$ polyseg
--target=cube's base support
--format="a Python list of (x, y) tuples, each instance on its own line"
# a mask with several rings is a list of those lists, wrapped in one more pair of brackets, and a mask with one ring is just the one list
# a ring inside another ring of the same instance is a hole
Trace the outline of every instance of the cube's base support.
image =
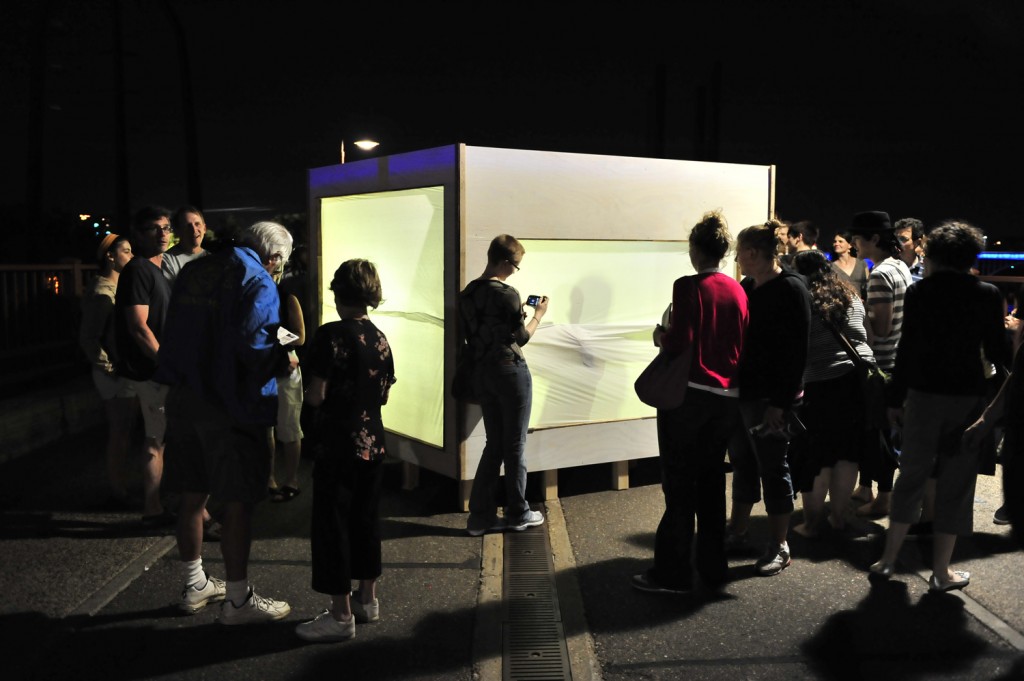
[(402, 480), (401, 489), (408, 491), (413, 490), (417, 488), (419, 484), (419, 475), (420, 467), (412, 463), (403, 461), (401, 470), (402, 474)]
[(558, 469), (542, 470), (542, 483), (544, 498), (545, 501), (554, 500), (558, 498)]
[(612, 489), (617, 490), (625, 490), (629, 488), (629, 461), (617, 461), (612, 463)]

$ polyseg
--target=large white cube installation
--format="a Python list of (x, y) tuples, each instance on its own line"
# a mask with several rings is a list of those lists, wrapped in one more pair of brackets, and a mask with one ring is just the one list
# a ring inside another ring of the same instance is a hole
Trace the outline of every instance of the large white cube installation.
[(321, 324), (338, 319), (328, 287), (337, 265), (350, 258), (368, 258), (379, 267), (385, 301), (370, 316), (392, 343), (398, 380), (383, 413), (390, 455), (461, 481), (463, 507), (486, 439), (478, 407), (455, 402), (448, 392), (459, 334), (455, 307), (458, 292), (485, 269), (488, 242), (502, 232), (515, 236), (527, 249), (520, 270), (506, 281), (523, 295), (538, 294), (551, 297), (547, 316), (524, 352), (534, 380), (533, 408), (527, 444), (528, 470), (543, 471), (597, 463), (617, 463), (657, 455), (655, 411), (638, 401), (632, 383), (656, 352), (650, 334), (670, 301), (673, 280), (692, 271), (685, 238), (706, 211), (720, 208), (734, 234), (746, 226), (764, 223), (774, 210), (774, 167), (475, 147), (460, 144), (309, 170), (310, 255), (317, 296), (314, 302)]

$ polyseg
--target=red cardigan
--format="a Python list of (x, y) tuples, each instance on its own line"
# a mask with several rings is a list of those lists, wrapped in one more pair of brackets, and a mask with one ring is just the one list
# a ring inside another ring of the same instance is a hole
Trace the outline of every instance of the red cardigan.
[(739, 359), (748, 319), (747, 295), (736, 280), (720, 272), (705, 272), (676, 279), (673, 288), (673, 307), (671, 325), (662, 338), (662, 346), (670, 353), (680, 353), (693, 345), (693, 360), (689, 377), (690, 382), (716, 388), (735, 388)]

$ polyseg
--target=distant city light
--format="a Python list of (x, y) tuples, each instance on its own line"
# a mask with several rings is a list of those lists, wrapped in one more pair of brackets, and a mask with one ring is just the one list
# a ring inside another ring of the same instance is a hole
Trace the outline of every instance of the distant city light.
[(981, 260), (1024, 260), (1024, 252), (983, 252), (977, 257)]
[(92, 216), (88, 214), (79, 214), (79, 217), (81, 221), (86, 221)]

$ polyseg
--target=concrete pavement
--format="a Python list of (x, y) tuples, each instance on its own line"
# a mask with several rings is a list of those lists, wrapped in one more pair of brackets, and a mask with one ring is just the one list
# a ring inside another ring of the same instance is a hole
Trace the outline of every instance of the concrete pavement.
[[(305, 493), (287, 504), (261, 504), (257, 513), (250, 577), (260, 592), (290, 601), (293, 613), (281, 623), (229, 629), (215, 623), (215, 608), (187, 617), (172, 608), (180, 584), (172, 538), (142, 531), (134, 513), (103, 511), (102, 432), (97, 428), (0, 465), (0, 550), (4, 551), (0, 579), (6, 597), (0, 608), (0, 635), (7, 652), (4, 678), (30, 679), (457, 679), (494, 681), (502, 676), (502, 535), (471, 538), (464, 534), (465, 514), (455, 512), (455, 483), (423, 471), (417, 490), (402, 490), (397, 466), (389, 467), (383, 504), (385, 542), (380, 623), (359, 626), (354, 642), (308, 646), (293, 636), (294, 625), (325, 607), (325, 598), (309, 590), (309, 461), (303, 463)], [(953, 562), (972, 572), (972, 583), (963, 594), (927, 595), (927, 542), (907, 545), (900, 574), (890, 583), (871, 589), (864, 569), (878, 556), (885, 521), (866, 523), (852, 536), (809, 541), (791, 538), (795, 564), (776, 578), (755, 577), (751, 568), (758, 549), (730, 561), (731, 582), (718, 599), (699, 594), (663, 597), (633, 591), (627, 579), (648, 566), (662, 506), (656, 460), (634, 464), (629, 491), (606, 491), (606, 467), (567, 469), (560, 472), (560, 500), (547, 503), (547, 525), (530, 532), (548, 532), (562, 629), (575, 681), (638, 679), (1011, 679), (1024, 649), (1021, 554), (1010, 542), (1007, 529), (991, 524), (991, 514), (1001, 501), (998, 478), (979, 477), (975, 537), (960, 541)], [(203, 562), (213, 574), (224, 574), (216, 544), (206, 544)], [(752, 533), (764, 533), (763, 508), (757, 507)]]

